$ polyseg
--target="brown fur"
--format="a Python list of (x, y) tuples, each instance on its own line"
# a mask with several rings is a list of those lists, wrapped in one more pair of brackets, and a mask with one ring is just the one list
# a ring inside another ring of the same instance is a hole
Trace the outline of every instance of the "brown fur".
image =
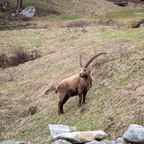
[[(80, 57), (80, 63), (81, 69), (80, 73), (63, 80), (64, 81), (61, 81), (59, 85), (56, 88), (56, 92), (58, 92), (60, 100), (58, 106), (58, 114), (62, 114), (64, 113), (63, 108), (63, 106), (69, 98), (70, 97), (74, 96), (79, 95), (79, 101), (78, 105), (81, 106), (81, 104), (86, 104), (85, 103), (85, 101), (86, 95), (88, 91), (92, 86), (92, 77), (91, 70), (84, 66), (83, 67), (82, 58), (82, 54)], [(102, 54), (106, 54), (105, 53), (102, 53), (98, 54), (98, 56)], [(92, 62), (91, 58), (90, 61)], [(89, 63), (90, 65), (90, 62)], [(82, 103), (81, 102), (82, 100)]]

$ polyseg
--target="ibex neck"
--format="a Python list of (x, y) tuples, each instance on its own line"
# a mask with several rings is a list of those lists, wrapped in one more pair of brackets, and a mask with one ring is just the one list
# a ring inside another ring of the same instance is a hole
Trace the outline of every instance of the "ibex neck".
[(88, 89), (90, 89), (92, 85), (92, 75), (91, 74), (86, 77), (84, 77), (84, 79), (86, 82), (88, 86)]

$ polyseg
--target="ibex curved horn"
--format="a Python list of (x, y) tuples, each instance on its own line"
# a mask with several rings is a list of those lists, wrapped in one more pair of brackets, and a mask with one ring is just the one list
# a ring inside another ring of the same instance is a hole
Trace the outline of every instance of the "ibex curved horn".
[(80, 67), (84, 67), (83, 62), (83, 51), (80, 56)]
[(98, 54), (97, 54), (92, 57), (84, 66), (86, 69), (88, 67), (93, 60), (101, 55), (106, 54), (108, 53), (103, 52)]

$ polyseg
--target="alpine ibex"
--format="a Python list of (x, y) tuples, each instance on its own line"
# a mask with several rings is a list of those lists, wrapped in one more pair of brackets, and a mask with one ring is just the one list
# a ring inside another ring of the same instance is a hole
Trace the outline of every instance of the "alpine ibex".
[(88, 91), (92, 86), (92, 75), (91, 71), (88, 67), (92, 61), (96, 58), (101, 55), (105, 54), (107, 53), (103, 52), (98, 54), (97, 54), (92, 57), (84, 66), (83, 61), (83, 53), (81, 53), (80, 58), (80, 64), (81, 70), (79, 74), (77, 74), (65, 79), (62, 81), (60, 83), (56, 88), (56, 92), (58, 92), (60, 100), (58, 106), (58, 114), (62, 114), (64, 113), (63, 108), (63, 106), (69, 98), (70, 97), (74, 96), (79, 95), (79, 101), (78, 105), (81, 106), (81, 100), (83, 99), (82, 105), (83, 104), (85, 104), (85, 101), (86, 95)]

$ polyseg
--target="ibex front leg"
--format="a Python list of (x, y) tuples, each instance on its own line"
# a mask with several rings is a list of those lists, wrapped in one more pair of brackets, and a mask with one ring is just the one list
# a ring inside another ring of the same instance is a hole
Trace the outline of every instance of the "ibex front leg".
[(83, 100), (82, 104), (86, 104), (85, 100), (86, 98), (87, 91), (84, 91), (83, 94)]

